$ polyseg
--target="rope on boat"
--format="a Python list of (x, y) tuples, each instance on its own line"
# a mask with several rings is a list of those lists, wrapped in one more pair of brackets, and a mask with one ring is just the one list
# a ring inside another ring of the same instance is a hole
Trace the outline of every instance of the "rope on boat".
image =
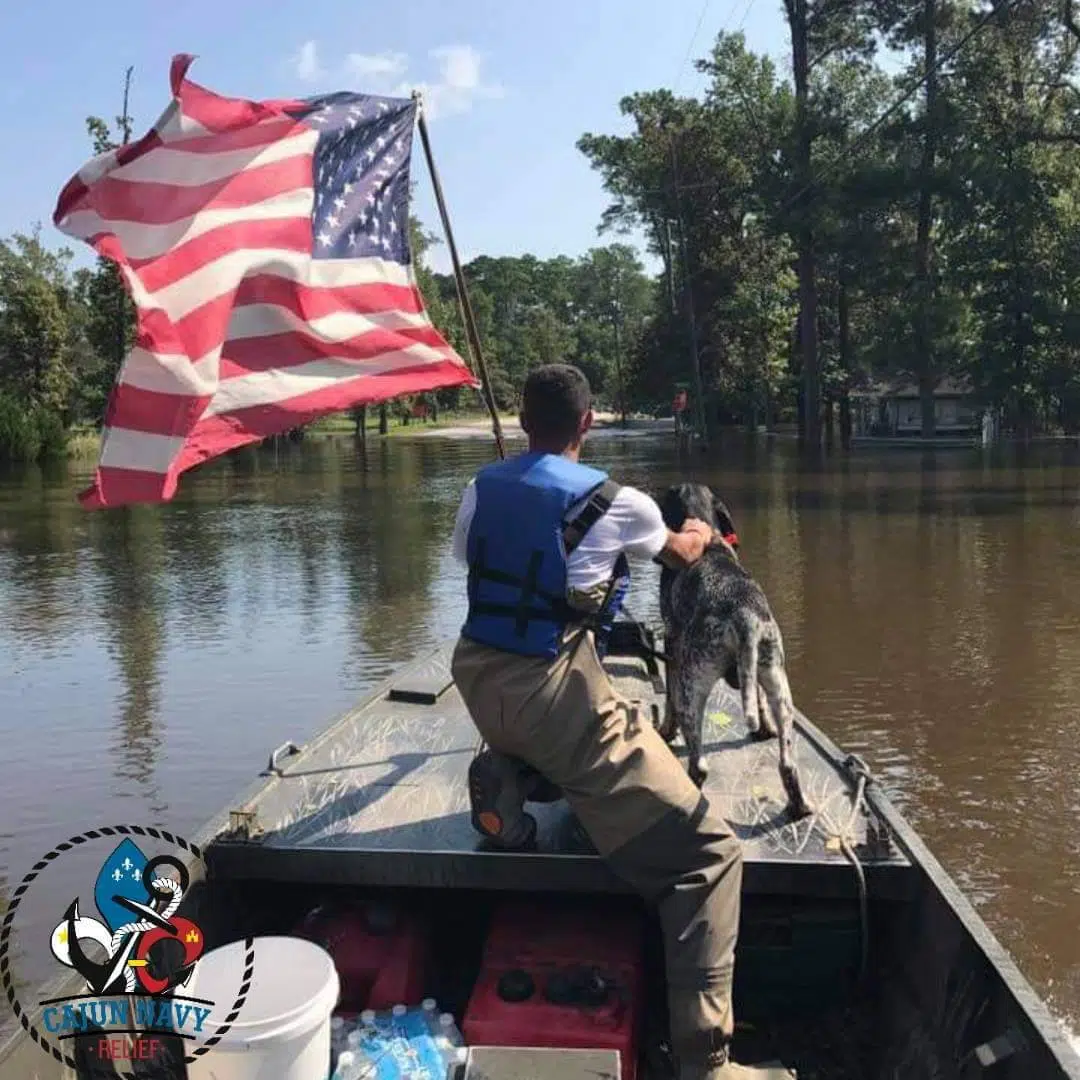
[(860, 962), (858, 980), (860, 986), (867, 976), (869, 953), (868, 899), (865, 872), (850, 840), (855, 821), (859, 813), (865, 809), (865, 794), (867, 786), (874, 780), (873, 774), (864, 759), (856, 754), (848, 754), (843, 763), (844, 770), (857, 781), (851, 812), (847, 824), (837, 837), (841, 851), (852, 864), (856, 876), (860, 913)]
[[(179, 883), (170, 878), (162, 877), (152, 881), (156, 891), (167, 891), (174, 894), (161, 914), (162, 918), (168, 920), (180, 905), (183, 894)], [(155, 929), (157, 924), (144, 920), (140, 920), (122, 925), (113, 935), (110, 946), (110, 955), (115, 956), (121, 944), (129, 935)], [(135, 990), (136, 976), (133, 968), (126, 966), (124, 972), (125, 992), (130, 993)]]

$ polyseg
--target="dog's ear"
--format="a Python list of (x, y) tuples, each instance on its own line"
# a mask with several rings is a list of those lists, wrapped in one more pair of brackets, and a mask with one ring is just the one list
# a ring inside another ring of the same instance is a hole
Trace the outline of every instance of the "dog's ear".
[(713, 495), (713, 509), (714, 523), (717, 530), (724, 538), (734, 537), (727, 541), (737, 550), (739, 546), (734, 522), (730, 512), (722, 500)]
[(670, 487), (660, 501), (660, 506), (662, 517), (667, 528), (674, 532), (678, 532), (682, 528), (687, 516), (681, 487)]

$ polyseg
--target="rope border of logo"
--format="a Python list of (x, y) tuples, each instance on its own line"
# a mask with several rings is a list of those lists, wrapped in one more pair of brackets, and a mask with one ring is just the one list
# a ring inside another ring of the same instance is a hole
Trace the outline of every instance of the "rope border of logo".
[[(15, 992), (9, 962), (11, 932), (15, 914), (24, 895), (41, 872), (60, 855), (90, 841), (104, 837), (133, 835), (161, 840), (181, 848), (205, 865), (201, 851), (197, 846), (170, 832), (147, 826), (129, 825), (115, 825), (89, 830), (59, 844), (39, 860), (23, 878), (12, 894), (11, 902), (0, 929), (0, 982), (12, 1010), (23, 1028), (39, 1047), (68, 1068), (78, 1071), (80, 1067), (74, 1058), (48, 1040), (31, 1022)], [(254, 965), (254, 948), (253, 937), (245, 938), (244, 969), (238, 994), (226, 1018), (206, 1042), (184, 1058), (185, 1064), (190, 1064), (217, 1044), (236, 1021), (249, 993)], [(107, 1078), (111, 1080), (139, 1080), (134, 1074), (120, 1074), (114, 1065), (89, 1065), (89, 1076)]]

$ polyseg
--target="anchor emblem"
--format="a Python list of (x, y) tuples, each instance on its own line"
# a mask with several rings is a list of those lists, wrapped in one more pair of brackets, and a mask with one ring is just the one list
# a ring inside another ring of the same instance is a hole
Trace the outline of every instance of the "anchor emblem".
[[(189, 875), (186, 866), (173, 856), (161, 855), (149, 860), (130, 839), (125, 839), (103, 864), (95, 886), (95, 900), (103, 921), (81, 914), (77, 896), (51, 934), (51, 951), (58, 961), (82, 974), (92, 995), (132, 994), (138, 985), (145, 994), (158, 995), (187, 984), (205, 947), (203, 931), (191, 920), (174, 914), (188, 889)], [(164, 940), (176, 940), (184, 950), (180, 966), (161, 978), (153, 972), (151, 954), (154, 947)], [(92, 943), (105, 958), (95, 960), (87, 950)], [(177, 881), (158, 872), (167, 866), (176, 872)]]

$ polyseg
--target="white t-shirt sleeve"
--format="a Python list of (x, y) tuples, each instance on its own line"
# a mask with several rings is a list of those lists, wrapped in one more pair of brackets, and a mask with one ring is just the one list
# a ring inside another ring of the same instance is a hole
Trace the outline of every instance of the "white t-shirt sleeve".
[(457, 514), (453, 534), (453, 554), (455, 559), (462, 564), (467, 563), (467, 547), (468, 533), (476, 505), (476, 492), (475, 481), (471, 480), (465, 490)]
[(628, 554), (646, 558), (655, 558), (667, 543), (668, 531), (657, 503), (646, 493), (631, 487), (622, 487), (612, 504), (607, 516), (617, 523), (620, 545)]

